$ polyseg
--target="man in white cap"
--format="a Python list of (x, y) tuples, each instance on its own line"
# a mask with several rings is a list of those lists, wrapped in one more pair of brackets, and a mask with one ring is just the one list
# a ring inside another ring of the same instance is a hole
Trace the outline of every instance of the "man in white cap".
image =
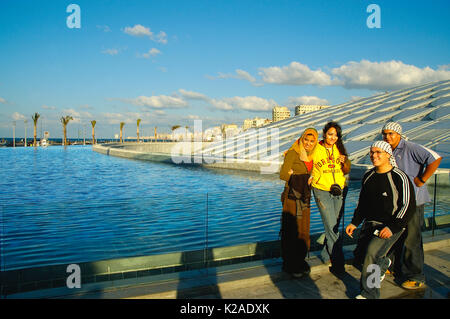
[(394, 271), (400, 271), (402, 278), (402, 287), (409, 289), (416, 289), (422, 287), (425, 281), (425, 277), (423, 272), (424, 260), (423, 244), (421, 230), (424, 220), (424, 204), (431, 201), (428, 191), (425, 185), (427, 181), (434, 173), (438, 167), (442, 159), (439, 154), (421, 145), (405, 140), (402, 136), (402, 129), (401, 125), (395, 122), (388, 122), (383, 126), (382, 131), (383, 140), (391, 145), (395, 159), (399, 168), (408, 175), (414, 186), (416, 198), (416, 211), (408, 223), (405, 233), (396, 245), (394, 256), (395, 264)]
[[(355, 298), (359, 299), (376, 299), (380, 297), (380, 283), (384, 278), (384, 274), (392, 262), (386, 255), (393, 246), (399, 239), (404, 231), (408, 221), (414, 213), (416, 208), (412, 182), (404, 172), (397, 168), (390, 145), (383, 141), (377, 141), (370, 147), (370, 158), (374, 166), (364, 174), (358, 203), (351, 222), (346, 228), (346, 232), (351, 238), (356, 227), (364, 221), (361, 231), (368, 240), (368, 244), (363, 258), (364, 262), (361, 271), (361, 294)], [(378, 269), (378, 278), (374, 278), (376, 269)]]

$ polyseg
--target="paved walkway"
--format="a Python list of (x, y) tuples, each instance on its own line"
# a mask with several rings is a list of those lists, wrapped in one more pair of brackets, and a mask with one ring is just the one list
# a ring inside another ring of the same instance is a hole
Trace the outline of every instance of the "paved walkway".
[[(281, 259), (274, 259), (173, 274), (132, 279), (126, 279), (103, 283), (86, 284), (80, 289), (72, 289), (69, 294), (67, 288), (57, 288), (13, 295), (7, 298), (70, 298), (109, 299), (113, 298), (164, 299), (184, 298), (189, 299), (296, 299), (352, 299), (359, 293), (359, 284), (360, 272), (350, 264), (346, 265), (346, 274), (339, 279), (328, 271), (328, 265), (322, 264), (316, 253), (310, 256), (309, 263), (312, 267), (310, 276), (296, 280), (281, 271)], [(393, 276), (387, 275), (381, 286), (381, 298), (409, 298), (432, 299), (445, 299), (450, 297), (450, 229), (438, 230), (433, 238), (428, 233), (424, 234), (425, 265), (426, 285), (421, 289), (413, 291), (403, 289), (395, 283)], [(351, 259), (353, 247), (346, 245), (345, 250), (346, 258)]]

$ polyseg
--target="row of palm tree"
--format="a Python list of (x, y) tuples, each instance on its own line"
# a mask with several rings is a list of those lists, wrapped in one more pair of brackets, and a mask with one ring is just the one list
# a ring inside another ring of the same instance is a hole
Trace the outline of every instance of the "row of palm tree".
[[(63, 116), (60, 120), (63, 126), (63, 133), (64, 137), (63, 141), (63, 145), (67, 145), (67, 126), (70, 121), (74, 119), (73, 118), (72, 116), (66, 115), (68, 116)], [(40, 116), (40, 113), (36, 113), (31, 116), (33, 117), (32, 118), (34, 123), (34, 140), (33, 145), (36, 146), (37, 144), (36, 140), (37, 134), (37, 123)], [(97, 122), (94, 120), (91, 121), (92, 131), (92, 143), (94, 144), (96, 143), (95, 136), (95, 127)], [(125, 122), (120, 122), (120, 142), (123, 143), (123, 133), (122, 135), (124, 124), (125, 126)], [(140, 126), (141, 119), (137, 119), (137, 141), (139, 142), (140, 138), (139, 131), (139, 124)]]

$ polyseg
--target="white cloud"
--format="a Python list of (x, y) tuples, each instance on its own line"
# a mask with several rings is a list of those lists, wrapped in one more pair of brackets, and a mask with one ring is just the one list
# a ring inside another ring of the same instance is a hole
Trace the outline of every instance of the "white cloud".
[(167, 113), (163, 110), (155, 110), (155, 111), (154, 113), (159, 116), (165, 116), (166, 114)]
[(225, 109), (223, 110), (239, 109), (251, 111), (270, 111), (277, 103), (271, 99), (269, 100), (255, 96), (240, 97), (236, 96), (231, 98), (224, 98), (220, 100), (214, 100), (214, 103), (212, 103), (216, 108)]
[(295, 106), (303, 104), (310, 105), (328, 105), (330, 101), (314, 96), (303, 96), (299, 97), (289, 97), (288, 100), (288, 106)]
[(206, 77), (212, 80), (219, 79), (224, 79), (231, 78), (249, 81), (252, 85), (257, 86), (261, 86), (262, 84), (257, 82), (257, 79), (251, 75), (251, 74), (244, 70), (239, 69), (235, 69), (235, 74), (229, 74), (219, 72), (217, 76), (211, 76), (207, 75)]
[(6, 100), (4, 98), (0, 97), (0, 103), (5, 104), (6, 104)]
[(105, 25), (99, 25), (95, 26), (99, 29), (100, 29), (105, 32), (111, 32), (111, 30), (109, 26)]
[(52, 106), (42, 105), (42, 108), (48, 110), (56, 110), (56, 107)]
[(256, 79), (247, 72), (243, 70), (239, 69), (236, 70), (238, 80), (239, 79), (246, 80), (252, 83), (256, 82)]
[(260, 80), (254, 77), (244, 70), (236, 70), (236, 74), (229, 74), (219, 73), (217, 77), (207, 76), (211, 79), (219, 79), (234, 78), (248, 81), (257, 86), (263, 83), (283, 85), (299, 85), (338, 86), (351, 89), (354, 88), (362, 88), (381, 91), (398, 89), (430, 82), (450, 79), (450, 64), (440, 65), (436, 70), (429, 67), (422, 68), (412, 65), (405, 64), (401, 61), (373, 62), (366, 60), (358, 62), (351, 61), (333, 69), (327, 73), (321, 69), (313, 70), (308, 66), (295, 61), (286, 66), (275, 66), (264, 68), (259, 68), (258, 74), (261, 78)]
[(93, 118), (92, 114), (88, 112), (80, 112), (73, 109), (63, 109), (62, 112), (64, 116), (69, 115), (73, 117), (73, 122), (76, 123), (81, 123), (82, 120), (86, 120), (91, 119)]
[(400, 61), (376, 62), (365, 60), (358, 62), (351, 61), (337, 68), (332, 69), (332, 74), (336, 76), (339, 85), (348, 88), (365, 88), (375, 90), (387, 90), (398, 89), (410, 86), (423, 84), (429, 82), (450, 79), (450, 71), (446, 66), (442, 66), (435, 70), (429, 67), (420, 68), (413, 65), (407, 65)]
[(107, 49), (102, 51), (103, 54), (107, 54), (113, 56), (118, 54), (120, 52), (116, 49)]
[(154, 40), (157, 42), (165, 44), (167, 44), (167, 35), (164, 31), (160, 31)]
[(155, 36), (151, 29), (140, 24), (137, 24), (132, 27), (125, 27), (124, 32), (125, 33), (132, 36), (139, 37), (147, 37), (151, 39), (153, 41), (164, 44), (167, 44), (168, 41), (166, 32), (162, 31), (161, 31)]
[(142, 25), (138, 24), (132, 27), (126, 27), (124, 30), (125, 33), (131, 35), (131, 36), (142, 37), (144, 36), (153, 37), (153, 32), (151, 32), (150, 28), (145, 27)]
[(100, 113), (97, 122), (103, 122), (107, 124), (119, 124), (123, 122), (127, 125), (132, 125), (134, 129), (135, 127), (136, 129), (136, 122), (139, 117), (141, 120), (140, 125), (148, 124), (149, 123), (148, 118), (145, 114), (133, 112), (118, 113), (114, 113), (106, 112), (104, 113)]
[(205, 95), (201, 93), (190, 91), (185, 90), (183, 89), (179, 89), (179, 91), (181, 94), (183, 98), (187, 99), (200, 100), (208, 101), (211, 99)]
[(118, 113), (101, 113), (101, 116), (103, 116), (108, 124), (120, 124), (120, 122), (124, 122), (128, 124), (129, 124), (133, 121), (131, 119), (127, 117), (122, 114)]
[(148, 59), (148, 58), (156, 56), (156, 55), (161, 54), (161, 51), (155, 48), (150, 49), (147, 53), (140, 54), (142, 55), (139, 56), (147, 59)]
[(258, 74), (262, 77), (262, 81), (266, 83), (274, 84), (295, 85), (318, 85), (322, 86), (331, 85), (332, 81), (329, 75), (319, 69), (314, 71), (307, 66), (298, 62), (293, 61), (289, 66), (278, 67), (276, 66), (265, 68), (259, 68), (260, 72)]
[(120, 99), (123, 101), (131, 103), (135, 105), (151, 107), (156, 109), (167, 108), (182, 108), (188, 105), (186, 101), (181, 98), (174, 96), (159, 95), (161, 96), (149, 96), (151, 97), (144, 96), (140, 96), (136, 98), (132, 99)]
[(213, 99), (211, 99), (210, 102), (213, 106), (214, 107), (221, 110), (232, 110), (233, 108), (233, 106), (232, 105), (228, 103), (223, 100)]
[(13, 120), (17, 121), (19, 120), (23, 120), (27, 118), (24, 115), (17, 112), (14, 112), (11, 116)]

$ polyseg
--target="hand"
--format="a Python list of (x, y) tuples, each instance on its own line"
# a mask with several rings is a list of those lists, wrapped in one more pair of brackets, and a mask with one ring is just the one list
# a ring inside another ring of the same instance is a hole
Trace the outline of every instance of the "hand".
[(417, 177), (414, 178), (414, 183), (417, 187), (421, 187), (421, 186), (425, 185), (425, 183), (421, 182), (419, 178)]
[(312, 185), (311, 184), (313, 180), (313, 176), (310, 176), (308, 180), (308, 185)]
[(345, 155), (341, 155), (340, 154), (339, 159), (341, 163), (341, 164), (345, 163), (346, 157)]
[(385, 239), (390, 238), (393, 234), (391, 230), (386, 226), (387, 227), (385, 227), (380, 231), (379, 236), (381, 238)]
[(294, 169), (290, 169), (288, 172), (289, 175), (292, 175), (294, 173), (293, 170)]
[(352, 238), (354, 237), (352, 236), (354, 231), (357, 227), (355, 226), (356, 225), (350, 224), (346, 227), (346, 230), (345, 230), (348, 236)]

